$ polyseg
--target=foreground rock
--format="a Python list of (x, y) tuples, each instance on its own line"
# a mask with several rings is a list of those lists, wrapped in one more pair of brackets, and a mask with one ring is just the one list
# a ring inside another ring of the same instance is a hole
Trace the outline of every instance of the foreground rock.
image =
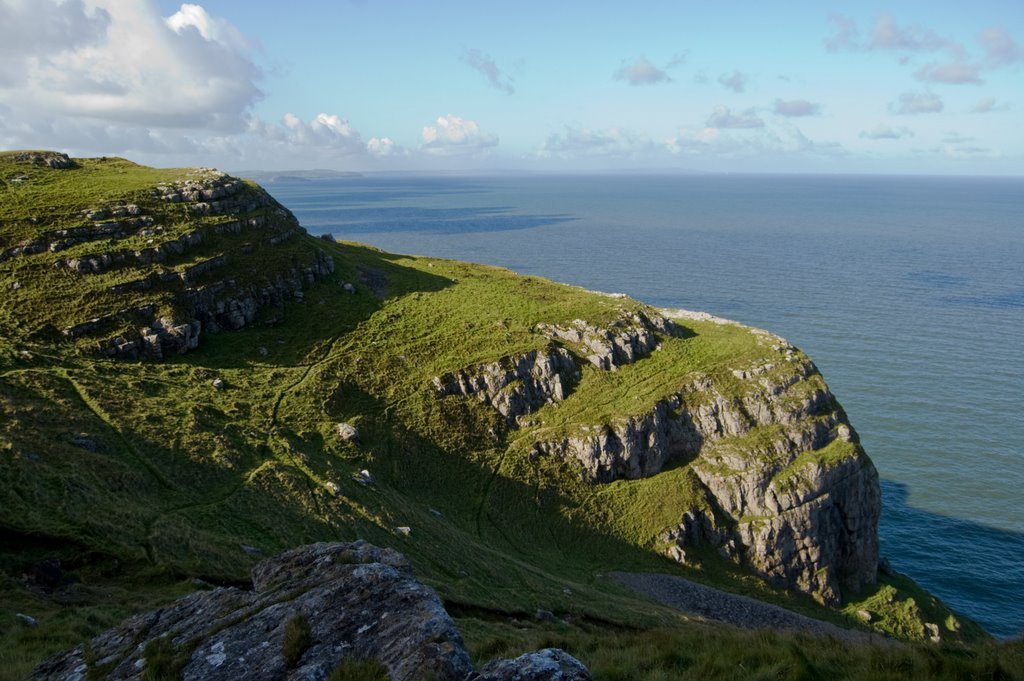
[(547, 650), (489, 664), (478, 678), (459, 633), (435, 592), (415, 579), (407, 560), (399, 553), (360, 541), (353, 543), (322, 543), (296, 548), (255, 567), (252, 591), (226, 587), (192, 594), (163, 609), (137, 615), (91, 641), (87, 651), (83, 646), (46, 660), (38, 666), (29, 680), (106, 678), (119, 681), (174, 677), (186, 680), (324, 680), (344, 662), (373, 659), (386, 666), (391, 681), (463, 681), (468, 678), (584, 681), (592, 678), (581, 663), (560, 650)]

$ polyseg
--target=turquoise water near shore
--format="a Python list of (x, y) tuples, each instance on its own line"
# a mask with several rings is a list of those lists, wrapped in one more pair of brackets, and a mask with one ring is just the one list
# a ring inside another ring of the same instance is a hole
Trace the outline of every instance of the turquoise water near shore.
[(469, 178), (383, 176), (269, 184), (268, 188), (313, 234), (328, 233), (393, 251), (484, 262), (601, 291), (620, 291), (654, 305), (702, 310), (774, 331), (805, 350), (815, 361), (849, 415), (883, 478), (882, 552), (893, 564), (995, 635), (1005, 637), (1024, 631), (1024, 188), (1024, 179), (833, 176), (509, 176)]

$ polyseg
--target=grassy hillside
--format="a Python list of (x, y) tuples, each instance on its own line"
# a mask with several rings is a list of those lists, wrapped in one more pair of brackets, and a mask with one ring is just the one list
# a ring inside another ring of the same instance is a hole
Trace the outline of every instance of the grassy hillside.
[[(611, 373), (585, 364), (566, 400), (542, 406), (514, 429), (492, 408), (471, 397), (438, 397), (433, 378), (551, 346), (537, 324), (608, 323), (648, 310), (644, 305), (490, 267), (384, 253), (361, 244), (329, 242), (302, 234), (273, 243), (291, 228), (288, 216), (251, 184), (238, 189), (255, 207), (228, 215), (197, 214), (184, 203), (168, 202), (153, 188), (205, 178), (210, 171), (148, 169), (119, 159), (75, 159), (73, 167), (53, 168), (12, 152), (0, 157), (0, 387), (0, 679), (16, 679), (43, 656), (77, 643), (130, 613), (212, 583), (243, 583), (253, 563), (290, 546), (321, 540), (362, 538), (406, 553), (420, 577), (440, 591), (480, 659), (554, 643), (570, 650), (605, 678), (1021, 678), (1021, 645), (998, 645), (904, 578), (889, 578), (840, 610), (822, 608), (807, 596), (777, 590), (708, 547), (689, 568), (665, 558), (662, 535), (689, 509), (706, 505), (693, 472), (682, 461), (653, 477), (595, 485), (583, 482), (573, 462), (532, 453), (535, 441), (640, 414), (700, 376), (737, 395), (748, 389), (735, 370), (778, 362), (779, 350), (742, 327), (692, 319), (675, 334), (658, 337), (661, 350)], [(611, 569), (674, 573), (852, 627), (882, 629), (911, 641), (925, 641), (924, 622), (942, 622), (944, 644), (870, 648), (772, 633), (745, 633), (696, 621), (632, 595), (603, 577)], [(104, 339), (135, 334), (155, 317), (184, 315), (188, 291), (229, 282), (232, 291), (274, 280), (279, 273), (314, 261), (323, 253), (333, 261), (333, 271), (275, 305), (267, 305), (244, 329), (203, 334), (196, 350), (155, 361), (129, 361), (103, 356)], [(203, 242), (148, 265), (132, 258), (101, 272), (79, 273), (55, 262), (158, 247), (199, 231)], [(127, 205), (153, 220), (120, 234), (96, 234), (96, 226)], [(25, 253), (25, 244), (68, 240), (67, 231), (90, 234), (77, 243)], [(106, 316), (108, 325), (72, 339), (62, 330)], [(220, 265), (194, 279), (177, 275), (196, 263), (219, 258)], [(569, 623), (536, 623), (537, 608), (554, 612)], [(239, 231), (216, 231), (217, 225), (267, 217)], [(337, 423), (358, 428), (357, 443), (338, 437)], [(15, 611), (38, 618), (38, 629), (19, 625)], [(117, 287), (149, 278), (149, 288)], [(358, 480), (362, 469), (373, 474), (373, 485)], [(149, 304), (152, 312), (117, 315)], [(816, 387), (817, 375), (798, 388)]]

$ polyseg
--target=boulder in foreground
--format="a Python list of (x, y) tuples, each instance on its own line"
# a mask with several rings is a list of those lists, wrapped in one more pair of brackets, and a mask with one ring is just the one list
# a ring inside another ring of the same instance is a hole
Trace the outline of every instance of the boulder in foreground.
[[(133, 616), (118, 627), (96, 637), (88, 644), (43, 661), (29, 680), (67, 679), (106, 678), (118, 681), (137, 680), (154, 676), (180, 678), (185, 681), (290, 680), (324, 681), (341, 664), (372, 659), (385, 667), (391, 681), (460, 681), (477, 678), (459, 632), (434, 591), (416, 580), (406, 559), (398, 553), (359, 541), (352, 543), (320, 543), (296, 548), (258, 565), (253, 571), (253, 589), (221, 588), (191, 594), (162, 609)], [(479, 679), (560, 679), (567, 681), (587, 681), (591, 677), (581, 663), (560, 650), (546, 650), (488, 664)]]

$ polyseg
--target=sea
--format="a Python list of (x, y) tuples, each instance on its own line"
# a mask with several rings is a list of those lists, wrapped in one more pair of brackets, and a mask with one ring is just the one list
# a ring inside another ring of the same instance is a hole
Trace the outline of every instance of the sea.
[(542, 175), (498, 174), (473, 177), (384, 175), (269, 183), (267, 188), (312, 232), (367, 243), (389, 251), (487, 263), (604, 292), (621, 292), (655, 306), (701, 310), (775, 332), (810, 354), (844, 408), (881, 474), (884, 507), (880, 525), (882, 553), (896, 570), (906, 574), (998, 638), (1014, 637), (1024, 631), (1024, 178), (797, 175)]

